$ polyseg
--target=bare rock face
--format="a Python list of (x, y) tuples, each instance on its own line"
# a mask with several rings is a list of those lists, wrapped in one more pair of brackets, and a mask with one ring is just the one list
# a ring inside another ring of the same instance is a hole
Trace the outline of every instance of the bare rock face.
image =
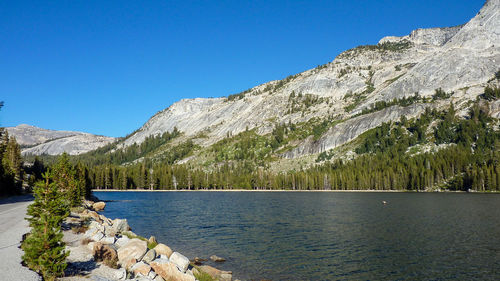
[(15, 127), (10, 127), (6, 128), (9, 134), (10, 135), (15, 137), (17, 142), (22, 146), (31, 146), (40, 144), (57, 139), (69, 137), (82, 134), (81, 132), (68, 131), (64, 131), (48, 130), (25, 124), (22, 124)]
[(55, 155), (61, 154), (65, 152), (71, 155), (75, 155), (91, 151), (115, 141), (117, 140), (115, 138), (95, 135), (86, 133), (70, 131), (64, 131), (48, 130), (24, 124), (13, 127), (8, 127), (7, 130), (10, 135), (15, 137), (17, 142), (22, 146), (27, 148), (22, 149), (22, 154), (25, 155), (27, 154), (38, 155), (44, 154)]
[[(146, 137), (172, 131), (176, 127), (183, 133), (186, 139), (202, 134), (203, 138), (196, 139), (196, 143), (202, 146), (208, 146), (224, 138), (229, 134), (233, 136), (246, 130), (255, 128), (259, 135), (271, 132), (275, 124), (307, 122), (313, 118), (323, 119), (332, 115), (347, 121), (330, 129), (317, 142), (307, 138), (293, 150), (283, 155), (291, 158), (324, 151), (342, 144), (356, 137), (361, 133), (385, 122), (398, 120), (402, 114), (417, 116), (423, 112), (424, 106), (415, 106), (408, 109), (393, 107), (369, 117), (352, 118), (377, 101), (389, 101), (414, 95), (415, 91), (424, 97), (430, 97), (438, 87), (448, 92), (455, 91), (463, 100), (474, 100), (478, 95), (466, 89), (484, 87), (498, 69), (500, 58), (500, 0), (489, 0), (475, 17), (465, 24), (453, 27), (418, 29), (403, 37), (390, 36), (382, 38), (378, 45), (347, 50), (325, 66), (303, 72), (280, 81), (273, 81), (254, 87), (239, 98), (188, 99), (182, 100), (157, 113), (119, 146), (124, 147), (144, 141)], [(321, 100), (298, 112), (291, 111), (291, 94), (304, 96), (308, 95)], [(360, 99), (354, 104), (352, 96), (356, 96)], [(349, 111), (348, 104), (355, 107)]]
[[(364, 109), (379, 101), (387, 102), (405, 97), (412, 96), (417, 92), (424, 97), (430, 97), (439, 87), (445, 91), (457, 93), (451, 98), (459, 97), (463, 103), (476, 98), (478, 89), (483, 88), (498, 70), (500, 59), (500, 0), (488, 0), (477, 15), (467, 23), (453, 27), (418, 29), (405, 36), (388, 36), (381, 39), (378, 45), (357, 47), (343, 52), (326, 65), (294, 75), (280, 81), (271, 81), (252, 88), (235, 98), (206, 98), (184, 99), (159, 112), (152, 117), (139, 129), (116, 146), (120, 148), (143, 142), (148, 136), (156, 136), (177, 129), (183, 133), (181, 141), (191, 139), (198, 145), (207, 147), (230, 135), (236, 135), (246, 130), (254, 129), (261, 135), (271, 133), (276, 124), (306, 123), (313, 118), (324, 119), (331, 117), (346, 121), (330, 129), (316, 141), (310, 138), (303, 140), (292, 150), (284, 153), (284, 157), (293, 158), (324, 151), (346, 143), (360, 134), (385, 122), (398, 120), (402, 114), (417, 116), (423, 112), (424, 106), (413, 106), (407, 109), (392, 107), (367, 117), (356, 117)], [(61, 132), (55, 137), (48, 137), (40, 133), (43, 137), (36, 137), (33, 128), (19, 126), (19, 129), (8, 128), (26, 144), (37, 144), (37, 146), (23, 149), (23, 153), (34, 153), (58, 154), (65, 151), (71, 154), (78, 154), (114, 141), (109, 138), (74, 132)], [(309, 101), (306, 109), (292, 110), (294, 105), (304, 106), (306, 97)], [(181, 160), (186, 162), (192, 159)]]
[(121, 264), (123, 264), (127, 259), (132, 258), (137, 260), (141, 260), (148, 250), (146, 242), (136, 238), (135, 238), (133, 239), (132, 239), (118, 250), (118, 259)]
[(286, 158), (293, 158), (308, 154), (320, 153), (347, 143), (370, 129), (381, 125), (382, 123), (392, 121), (398, 120), (403, 116), (410, 118), (416, 117), (417, 115), (425, 110), (425, 105), (420, 104), (416, 104), (408, 107), (403, 107), (395, 106), (373, 113), (360, 116), (346, 121), (331, 128), (318, 140), (314, 141), (312, 137), (309, 138), (296, 148), (282, 155)]
[(178, 270), (176, 265), (173, 263), (168, 261), (164, 262), (153, 261), (150, 265), (157, 274), (167, 281), (195, 281), (195, 277), (188, 274), (183, 273)]
[(98, 136), (90, 134), (84, 134), (58, 139), (29, 148), (23, 149), (21, 154), (25, 155), (29, 154), (36, 155), (46, 154), (53, 155), (57, 155), (61, 154), (65, 152), (71, 155), (76, 155), (84, 153), (93, 150), (111, 143), (117, 139), (103, 136)]

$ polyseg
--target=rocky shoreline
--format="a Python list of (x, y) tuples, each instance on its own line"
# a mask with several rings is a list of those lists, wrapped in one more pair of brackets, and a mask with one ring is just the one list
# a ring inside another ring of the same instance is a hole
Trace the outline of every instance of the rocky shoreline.
[[(67, 259), (68, 265), (66, 272), (66, 277), (59, 279), (68, 281), (87, 280), (105, 281), (124, 280), (151, 281), (193, 281), (197, 280), (204, 281), (214, 280), (227, 281), (232, 281), (232, 272), (220, 270), (208, 265), (203, 265), (204, 259), (196, 257), (191, 261), (181, 253), (173, 251), (168, 245), (158, 242), (153, 235), (148, 239), (137, 235), (132, 231), (126, 219), (116, 219), (112, 220), (98, 213), (106, 207), (104, 202), (85, 201), (82, 207), (73, 209), (63, 226), (64, 235), (63, 239), (70, 254)], [(225, 259), (215, 256), (211, 256), (212, 261), (221, 262)]]

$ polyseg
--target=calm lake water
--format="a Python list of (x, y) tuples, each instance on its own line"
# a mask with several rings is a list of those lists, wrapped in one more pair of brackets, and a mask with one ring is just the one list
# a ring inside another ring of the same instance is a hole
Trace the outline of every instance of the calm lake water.
[[(216, 255), (226, 258), (227, 262), (215, 266), (220, 269), (233, 271), (233, 279), (250, 280), (418, 280), (500, 280), (500, 194), (381, 193), (259, 192), (94, 192), (102, 200), (115, 200), (107, 203), (104, 215), (113, 218), (127, 218), (135, 233), (144, 236), (155, 235), (158, 240), (190, 258)], [(388, 205), (381, 204), (384, 199)]]

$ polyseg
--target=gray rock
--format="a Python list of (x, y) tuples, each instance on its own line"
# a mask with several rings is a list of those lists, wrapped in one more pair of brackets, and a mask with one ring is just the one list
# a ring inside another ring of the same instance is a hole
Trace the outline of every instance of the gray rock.
[(150, 249), (144, 256), (142, 259), (142, 261), (147, 262), (145, 263), (149, 263), (153, 261), (154, 259), (155, 261), (156, 255), (156, 251), (154, 249)]
[(89, 238), (93, 236), (98, 230), (95, 228), (89, 228), (84, 234), (84, 236)]
[(96, 210), (94, 211), (99, 211), (104, 210), (104, 209), (106, 205), (106, 203), (101, 201), (99, 202), (97, 202), (92, 205), (92, 209)]
[(126, 244), (118, 249), (117, 254), (118, 252), (118, 259), (120, 263), (122, 263), (131, 258), (133, 258), (137, 260), (138, 261), (142, 259), (142, 257), (146, 254), (148, 247), (147, 249), (147, 244), (146, 242), (139, 239), (133, 238), (135, 239), (132, 239)]
[(128, 237), (124, 236), (123, 236), (119, 238), (115, 241), (115, 245), (118, 245), (116, 246), (121, 247), (128, 243), (131, 240)]
[(96, 241), (96, 242), (101, 240), (104, 236), (105, 235), (101, 232), (97, 232), (90, 238), (95, 241)]
[(32, 146), (21, 150), (23, 155), (28, 154), (39, 155), (43, 154), (56, 155), (66, 152), (71, 155), (75, 155), (87, 152), (108, 144), (115, 141), (117, 139), (111, 137), (99, 136), (81, 132), (63, 131), (48, 130), (24, 124), (21, 125), (7, 128), (8, 133), (15, 137), (19, 144), (28, 146)]
[(111, 237), (107, 236), (103, 238), (99, 241), (105, 244), (114, 244), (115, 242), (115, 237)]
[(159, 275), (157, 275), (154, 279), (154, 281), (166, 281)]
[(112, 227), (115, 231), (117, 233), (121, 233), (127, 231), (129, 231), (130, 228), (127, 220), (125, 219), (116, 219), (112, 221)]
[(152, 270), (151, 270), (148, 275), (148, 277), (154, 280), (156, 278), (157, 274)]
[(354, 139), (363, 133), (386, 122), (394, 120), (399, 120), (401, 116), (405, 116), (409, 119), (415, 117), (425, 110), (426, 105), (422, 104), (416, 104), (406, 107), (395, 106), (384, 109), (380, 111), (350, 119), (331, 128), (318, 140), (314, 141), (312, 137), (308, 138), (300, 145), (294, 149), (282, 155), (286, 158), (294, 158), (309, 154), (320, 153), (344, 144)]
[(215, 262), (222, 262), (226, 261), (226, 259), (218, 256), (217, 255), (213, 255), (209, 257), (211, 258), (210, 259)]
[(93, 276), (90, 277), (91, 280), (96, 281), (114, 281), (105, 277), (93, 275)]
[(190, 262), (188, 258), (181, 254), (177, 252), (175, 252), (170, 256), (169, 261), (176, 265), (179, 270), (184, 273), (185, 273), (188, 267)]
[(165, 264), (170, 262), (168, 258), (158, 258), (153, 261), (159, 264)]
[(137, 263), (131, 267), (130, 271), (135, 272), (133, 273), (137, 276), (140, 275), (144, 276), (148, 276), (151, 270), (151, 267), (147, 264), (144, 262), (142, 261)]
[(126, 272), (125, 268), (121, 268), (117, 270), (115, 274), (115, 278), (118, 280), (125, 280), (127, 276), (127, 272)]

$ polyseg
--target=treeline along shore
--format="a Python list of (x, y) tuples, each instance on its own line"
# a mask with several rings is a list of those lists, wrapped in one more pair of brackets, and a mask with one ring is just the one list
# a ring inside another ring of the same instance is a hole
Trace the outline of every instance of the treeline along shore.
[[(427, 108), (421, 116), (408, 120), (403, 116), (399, 121), (386, 123), (366, 132), (350, 144), (354, 156), (348, 159), (336, 156), (334, 151), (323, 152), (318, 155), (315, 163), (302, 168), (279, 172), (271, 168), (274, 158), (253, 158), (252, 148), (254, 139), (247, 132), (235, 137), (241, 142), (241, 153), (214, 163), (198, 165), (178, 163), (188, 155), (180, 152), (163, 161), (155, 161), (146, 157), (140, 162), (128, 163), (124, 159), (134, 158), (128, 154), (139, 156), (145, 151), (153, 150), (155, 145), (171, 139), (172, 135), (153, 137), (141, 144), (113, 152), (106, 149), (72, 157), (71, 161), (86, 186), (96, 189), (141, 190), (229, 190), (233, 189), (254, 190), (370, 190), (431, 191), (439, 190), (492, 192), (500, 190), (500, 133), (498, 129), (498, 120), (489, 116), (489, 101), (480, 99), (473, 104), (465, 117), (458, 117), (453, 104), (444, 110)], [(48, 157), (38, 158), (32, 157), (33, 167), (42, 167), (44, 163), (50, 164), (55, 158)], [(276, 133), (275, 140), (292, 129), (283, 124)], [(186, 151), (191, 151), (194, 144), (185, 144)]]

